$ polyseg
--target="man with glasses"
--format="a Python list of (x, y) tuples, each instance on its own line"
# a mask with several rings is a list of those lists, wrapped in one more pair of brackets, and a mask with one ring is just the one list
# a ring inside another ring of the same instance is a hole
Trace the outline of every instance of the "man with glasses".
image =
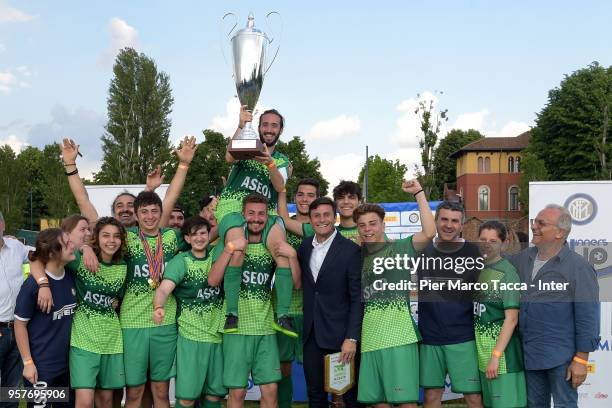
[(533, 246), (508, 258), (517, 269), (522, 282), (528, 283), (528, 290), (522, 294), (519, 316), (519, 324), (524, 352), (528, 407), (550, 407), (551, 395), (555, 406), (577, 407), (577, 389), (586, 379), (589, 353), (595, 350), (599, 342), (600, 307), (598, 282), (595, 270), (586, 260), (567, 246), (566, 240), (571, 230), (572, 219), (566, 208), (555, 204), (548, 204), (531, 223)]

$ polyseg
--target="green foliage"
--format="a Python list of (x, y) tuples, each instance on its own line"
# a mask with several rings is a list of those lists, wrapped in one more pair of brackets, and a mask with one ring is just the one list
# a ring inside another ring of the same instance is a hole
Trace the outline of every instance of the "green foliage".
[(20, 228), (32, 229), (38, 229), (41, 218), (62, 218), (79, 211), (69, 187), (59, 155), (59, 147), (56, 143), (44, 146), (43, 150), (28, 145), (18, 156), (7, 146), (0, 147), (0, 160), (2, 164), (0, 180), (0, 208), (6, 218), (8, 230), (13, 231)]
[(95, 175), (96, 182), (108, 184), (145, 184), (147, 174), (154, 166), (159, 164), (165, 167), (171, 160), (169, 137), (171, 125), (169, 116), (172, 111), (173, 100), (168, 75), (163, 72), (158, 72), (155, 62), (144, 54), (138, 53), (133, 48), (125, 48), (118, 53), (113, 70), (114, 76), (111, 81), (107, 103), (108, 117), (105, 134), (102, 138), (103, 160), (101, 171)]
[(549, 180), (549, 174), (545, 165), (544, 160), (538, 158), (537, 155), (532, 152), (533, 146), (531, 146), (524, 150), (523, 149), (520, 165), (521, 169), (521, 173), (519, 185), (519, 201), (522, 210), (527, 216), (529, 208), (529, 182), (534, 181), (545, 181)]
[[(223, 181), (222, 177), (227, 177), (229, 173), (230, 168), (229, 164), (225, 161), (225, 156), (227, 141), (222, 134), (211, 130), (203, 130), (205, 141), (199, 144), (185, 181), (185, 185), (178, 201), (183, 207), (187, 216), (197, 215), (200, 211), (199, 202), (204, 196), (220, 194), (223, 187)], [(171, 163), (166, 172), (165, 178), (166, 182), (170, 181), (178, 164), (178, 158), (174, 156)]]
[[(420, 129), (423, 135), (419, 140), (419, 146), (421, 149), (421, 159), (422, 171), (417, 168), (417, 176), (427, 196), (431, 197), (432, 192), (435, 188), (435, 178), (433, 162), (435, 148), (442, 123), (448, 121), (448, 110), (439, 110), (435, 108), (433, 98), (427, 101), (425, 100), (419, 100), (419, 105), (415, 111), (415, 113), (419, 118), (421, 124)], [(436, 93), (443, 94), (443, 92), (436, 91)], [(420, 99), (420, 94), (417, 94), (417, 98)]]
[[(369, 157), (368, 176), (368, 202), (376, 203), (387, 202), (397, 202), (414, 201), (414, 198), (401, 190), (401, 184), (407, 169), (406, 165), (400, 164), (399, 160), (392, 161), (382, 158), (378, 155), (374, 155)], [(365, 166), (359, 172), (358, 183), (363, 186)]]
[(479, 131), (472, 129), (466, 131), (462, 130), (452, 129), (443, 140), (442, 139), (434, 151), (433, 160), (434, 185), (429, 199), (440, 199), (444, 190), (444, 183), (456, 183), (456, 159), (450, 157), (450, 155), (469, 143), (480, 139), (484, 137)]
[(22, 226), (24, 219), (23, 209), (26, 204), (27, 190), (27, 180), (25, 175), (20, 166), (14, 151), (7, 144), (0, 147), (0, 210), (3, 214), (7, 232), (13, 232), (17, 229)]
[(530, 143), (532, 152), (543, 162), (552, 180), (592, 180), (612, 178), (612, 143), (608, 134), (612, 102), (612, 67), (605, 68), (595, 62), (587, 67), (566, 76), (559, 87), (550, 90), (547, 104), (537, 116), (536, 126), (533, 130)]
[(276, 149), (283, 154), (287, 155), (293, 167), (293, 172), (287, 183), (288, 202), (293, 202), (297, 184), (301, 178), (316, 178), (320, 183), (320, 193), (322, 196), (327, 194), (329, 183), (325, 180), (320, 172), (320, 163), (318, 159), (310, 159), (307, 153), (304, 141), (297, 136), (295, 136), (288, 142), (279, 141), (276, 146)]

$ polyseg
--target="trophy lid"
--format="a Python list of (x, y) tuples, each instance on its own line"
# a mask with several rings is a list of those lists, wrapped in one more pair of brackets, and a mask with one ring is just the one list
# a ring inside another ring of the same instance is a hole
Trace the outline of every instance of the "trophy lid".
[(254, 16), (252, 12), (250, 12), (247, 21), (246, 27), (237, 31), (234, 37), (244, 34), (256, 34), (266, 36), (266, 34), (262, 31), (254, 27)]

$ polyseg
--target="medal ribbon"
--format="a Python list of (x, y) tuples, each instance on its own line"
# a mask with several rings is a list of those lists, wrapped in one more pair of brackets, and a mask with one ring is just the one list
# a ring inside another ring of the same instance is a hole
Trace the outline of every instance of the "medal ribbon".
[(149, 268), (149, 274), (154, 283), (159, 283), (162, 274), (163, 256), (163, 249), (161, 233), (159, 231), (156, 238), (155, 251), (155, 255), (153, 256), (152, 252), (147, 239), (142, 231), (140, 231), (139, 234), (145, 253), (147, 260)]

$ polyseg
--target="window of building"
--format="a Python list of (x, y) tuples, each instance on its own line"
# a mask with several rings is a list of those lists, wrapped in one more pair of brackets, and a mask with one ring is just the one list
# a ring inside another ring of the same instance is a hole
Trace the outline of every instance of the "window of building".
[(484, 160), (484, 172), (486, 173), (490, 173), (491, 171), (491, 162), (490, 157), (486, 157)]
[(489, 210), (489, 196), (490, 190), (488, 186), (480, 186), (478, 190), (478, 203), (479, 203), (478, 207), (480, 211), (484, 211)]
[(520, 172), (520, 157), (517, 156), (515, 160), (515, 172)]
[(510, 173), (514, 172), (514, 160), (512, 156), (511, 155), (508, 159), (508, 172)]
[(519, 209), (519, 190), (517, 186), (511, 186), (509, 189), (508, 198), (509, 202), (508, 203), (508, 210), (511, 211), (518, 211)]
[(478, 157), (478, 162), (477, 160), (478, 166), (478, 172), (480, 173), (484, 173), (484, 161), (483, 157)]

